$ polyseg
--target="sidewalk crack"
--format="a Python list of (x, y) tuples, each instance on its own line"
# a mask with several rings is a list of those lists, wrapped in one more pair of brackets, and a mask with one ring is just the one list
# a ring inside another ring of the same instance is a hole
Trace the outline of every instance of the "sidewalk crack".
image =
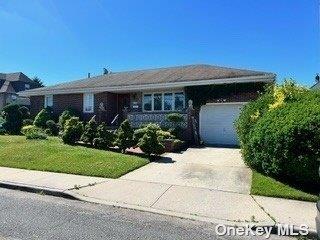
[(250, 194), (250, 195), (253, 200), (263, 212), (267, 214), (267, 215), (274, 223), (275, 224), (277, 223), (275, 218), (269, 213), (266, 211), (264, 207), (259, 204), (256, 200), (253, 195)]
[(174, 185), (170, 185), (156, 200), (149, 206), (152, 207), (153, 207), (164, 194)]

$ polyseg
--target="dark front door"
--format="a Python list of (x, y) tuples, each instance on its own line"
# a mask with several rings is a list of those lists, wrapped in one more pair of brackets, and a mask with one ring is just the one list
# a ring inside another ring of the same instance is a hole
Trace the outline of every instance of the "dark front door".
[(119, 119), (119, 123), (121, 123), (124, 119), (125, 117), (123, 112), (126, 107), (128, 111), (130, 107), (130, 94), (118, 94), (118, 109)]

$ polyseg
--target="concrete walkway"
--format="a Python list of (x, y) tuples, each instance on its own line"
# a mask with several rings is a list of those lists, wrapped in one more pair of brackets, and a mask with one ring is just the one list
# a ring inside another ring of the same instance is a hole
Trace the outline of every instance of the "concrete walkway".
[(289, 223), (299, 226), (306, 223), (311, 229), (315, 229), (315, 223), (314, 219), (316, 214), (315, 203), (297, 201), (254, 196), (246, 194), (216, 190), (205, 188), (185, 186), (180, 186), (172, 184), (157, 183), (123, 179), (110, 179), (55, 173), (34, 171), (0, 167), (0, 186), (11, 187), (9, 186), (28, 188), (33, 189), (59, 192), (63, 195), (67, 195), (81, 200), (129, 208), (163, 214), (186, 218), (217, 223), (223, 223), (231, 225), (242, 225), (252, 223), (259, 225), (273, 225), (277, 222), (284, 223)]
[(161, 161), (157, 162), (153, 162), (121, 177), (122, 179), (158, 183), (173, 185), (194, 187), (248, 194), (250, 193), (251, 183), (251, 171), (244, 163), (241, 157), (240, 150), (231, 148), (222, 148), (206, 147), (204, 148), (190, 148), (182, 153), (166, 153)]

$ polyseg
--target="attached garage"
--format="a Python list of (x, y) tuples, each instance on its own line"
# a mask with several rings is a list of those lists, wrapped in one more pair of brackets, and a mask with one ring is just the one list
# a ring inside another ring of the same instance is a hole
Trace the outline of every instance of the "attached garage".
[(201, 107), (200, 111), (199, 120), (199, 130), (201, 139), (205, 144), (220, 145), (238, 145), (238, 141), (236, 131), (234, 124), (240, 113), (242, 107), (244, 103), (214, 103), (210, 104), (207, 104)]

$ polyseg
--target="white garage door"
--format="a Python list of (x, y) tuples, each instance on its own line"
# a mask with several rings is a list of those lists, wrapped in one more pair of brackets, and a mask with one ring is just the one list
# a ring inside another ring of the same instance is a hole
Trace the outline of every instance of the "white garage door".
[(238, 141), (236, 131), (234, 126), (234, 122), (238, 117), (243, 103), (229, 103), (225, 104), (210, 104), (202, 106), (200, 112), (200, 117), (199, 121), (200, 125), (200, 136), (203, 141), (207, 144), (228, 145), (238, 145)]

